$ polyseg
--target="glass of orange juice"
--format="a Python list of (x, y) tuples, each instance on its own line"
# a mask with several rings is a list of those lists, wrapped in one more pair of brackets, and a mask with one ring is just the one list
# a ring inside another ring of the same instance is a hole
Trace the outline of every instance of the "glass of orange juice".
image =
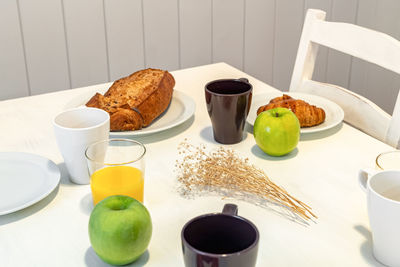
[(137, 141), (129, 139), (108, 139), (91, 144), (86, 150), (85, 154), (87, 159), (90, 176), (90, 182), (94, 206), (103, 199), (112, 195), (124, 195), (132, 197), (143, 203), (144, 179), (145, 164), (144, 159), (146, 151), (145, 145)]

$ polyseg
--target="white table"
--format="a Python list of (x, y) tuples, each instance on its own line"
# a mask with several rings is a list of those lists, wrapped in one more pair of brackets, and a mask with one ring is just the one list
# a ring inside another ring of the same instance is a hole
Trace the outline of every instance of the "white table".
[[(211, 126), (205, 106), (204, 85), (213, 79), (247, 77), (253, 85), (255, 95), (275, 89), (224, 63), (209, 65), (172, 72), (176, 80), (175, 89), (189, 94), (196, 102), (197, 107), (194, 118), (171, 130), (137, 139), (145, 143), (148, 150), (146, 157), (145, 203), (151, 214), (153, 222), (153, 234), (147, 253), (131, 266), (183, 266), (180, 238), (180, 231), (185, 222), (200, 214), (220, 211), (225, 203), (236, 203), (239, 207), (239, 214), (253, 221), (261, 231), (257, 266), (375, 266), (379, 265), (372, 256), (369, 226), (366, 208), (366, 198), (357, 181), (357, 173), (360, 167), (374, 167), (375, 155), (393, 148), (344, 123), (333, 129), (319, 133), (303, 135), (295, 152), (281, 158), (269, 157), (256, 147), (253, 136), (249, 131), (241, 143), (230, 146), (266, 172), (270, 179), (310, 206), (319, 219), (307, 226), (291, 221), (268, 209), (243, 201), (212, 196), (187, 199), (178, 194), (176, 190), (177, 183), (174, 168), (178, 144), (186, 137), (191, 144), (204, 144), (210, 149), (220, 146), (213, 140)], [(58, 188), (42, 201), (23, 210), (0, 217), (0, 266), (107, 266), (96, 255), (90, 245), (88, 234), (88, 221), (92, 206), (89, 185), (76, 185), (69, 182), (64, 165), (56, 144), (52, 126), (52, 118), (62, 110), (68, 102), (82, 94), (92, 91), (97, 86), (93, 86), (0, 102), (0, 150), (34, 153), (53, 160), (60, 167), (62, 174), (61, 182)]]

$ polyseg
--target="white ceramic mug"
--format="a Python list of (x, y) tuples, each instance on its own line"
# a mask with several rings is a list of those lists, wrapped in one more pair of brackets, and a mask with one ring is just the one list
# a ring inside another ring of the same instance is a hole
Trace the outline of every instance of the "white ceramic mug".
[(400, 185), (400, 171), (396, 170), (378, 171), (371, 169), (360, 169), (358, 177), (361, 188), (367, 193), (367, 201), (368, 213), (373, 240), (373, 252), (376, 259), (382, 263), (389, 266), (400, 266)]
[(83, 107), (84, 108), (76, 108), (67, 110), (62, 112), (56, 116), (53, 122), (55, 134), (58, 146), (63, 157), (72, 182), (79, 184), (89, 184), (90, 180), (85, 154), (86, 148), (92, 143), (103, 140), (108, 139), (110, 127), (110, 115), (105, 111), (100, 109)]

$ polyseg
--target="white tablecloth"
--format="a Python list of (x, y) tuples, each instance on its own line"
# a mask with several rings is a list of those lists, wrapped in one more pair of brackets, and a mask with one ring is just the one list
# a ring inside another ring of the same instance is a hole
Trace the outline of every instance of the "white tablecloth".
[[(374, 167), (374, 158), (381, 152), (393, 149), (389, 146), (344, 123), (332, 129), (318, 133), (302, 135), (296, 150), (287, 156), (279, 158), (270, 157), (259, 150), (250, 131), (246, 132), (245, 138), (240, 144), (225, 146), (234, 149), (242, 156), (249, 158), (250, 162), (263, 169), (273, 182), (283, 187), (291, 194), (311, 206), (318, 218), (308, 226), (292, 221), (278, 213), (250, 202), (216, 196), (204, 196), (186, 199), (177, 192), (175, 161), (178, 157), (177, 145), (185, 139), (191, 144), (205, 144), (209, 150), (220, 146), (213, 140), (211, 125), (204, 101), (204, 84), (215, 79), (248, 77), (254, 88), (254, 95), (275, 89), (224, 63), (210, 65), (176, 71), (172, 73), (176, 80), (175, 90), (184, 92), (192, 97), (197, 105), (194, 117), (183, 124), (167, 131), (135, 139), (145, 143), (147, 148), (146, 161), (145, 196), (144, 203), (151, 213), (153, 224), (153, 235), (147, 252), (133, 266), (183, 266), (180, 236), (181, 227), (190, 219), (201, 214), (220, 211), (225, 203), (236, 203), (239, 207), (239, 214), (253, 221), (260, 230), (260, 240), (257, 266), (375, 266), (380, 264), (372, 257), (371, 238), (366, 207), (366, 197), (357, 182), (357, 171), (363, 167)], [(109, 86), (105, 84), (0, 102), (0, 151), (13, 151), (34, 153), (50, 159), (58, 165), (62, 173), (61, 182), (58, 188), (46, 198), (34, 205), (20, 211), (0, 217), (0, 266), (107, 266), (96, 255), (90, 245), (88, 234), (88, 221), (92, 207), (90, 185), (73, 185), (69, 180), (53, 134), (52, 118), (76, 98), (98, 88)]]

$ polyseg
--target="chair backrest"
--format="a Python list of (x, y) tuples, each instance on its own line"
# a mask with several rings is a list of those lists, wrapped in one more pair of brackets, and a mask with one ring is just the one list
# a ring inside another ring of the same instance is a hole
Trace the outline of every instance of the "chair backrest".
[(342, 107), (345, 113), (345, 121), (366, 133), (394, 147), (399, 147), (400, 133), (400, 95), (398, 95), (394, 110), (392, 116), (387, 113), (375, 104), (366, 98), (339, 86), (313, 81), (312, 77), (319, 44), (328, 47), (375, 64), (399, 74), (400, 74), (400, 42), (388, 35), (352, 24), (347, 23), (331, 22), (325, 21), (326, 13), (321, 10), (309, 9), (306, 15), (290, 86), (289, 91), (297, 91), (309, 93), (322, 96), (333, 101)]

